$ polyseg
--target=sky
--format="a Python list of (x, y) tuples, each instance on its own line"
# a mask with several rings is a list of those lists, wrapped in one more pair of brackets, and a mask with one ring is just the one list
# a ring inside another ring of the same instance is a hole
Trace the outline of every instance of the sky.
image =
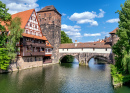
[(120, 4), (121, 5), (122, 3), (123, 5), (126, 0), (0, 0), (4, 3), (5, 3), (7, 8), (9, 8), (9, 13), (12, 14), (23, 11), (27, 10), (32, 9), (34, 8), (37, 12), (38, 11), (45, 7), (45, 6), (52, 5), (62, 14), (61, 23), (61, 30), (65, 31), (65, 32), (73, 41), (74, 43), (76, 39), (79, 42), (92, 42), (105, 38), (105, 36), (109, 37), (109, 32), (113, 31), (117, 26), (118, 28), (119, 14), (114, 12), (118, 11), (116, 10), (121, 10)]

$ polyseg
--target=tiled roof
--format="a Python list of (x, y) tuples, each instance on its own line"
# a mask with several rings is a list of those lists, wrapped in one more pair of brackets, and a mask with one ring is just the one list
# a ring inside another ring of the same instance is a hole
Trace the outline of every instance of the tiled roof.
[(88, 43), (77, 43), (77, 46), (75, 47), (75, 43), (63, 44), (60, 45), (61, 50), (62, 49), (65, 48), (111, 48), (111, 46), (110, 45), (105, 43), (106, 42), (90, 42)]
[(111, 32), (108, 34), (115, 34), (116, 32), (119, 28), (118, 27)]
[(51, 6), (47, 6), (43, 8), (39, 11), (37, 12), (42, 12), (51, 11), (55, 11), (59, 14), (61, 15), (53, 5), (49, 5)]
[[(16, 16), (17, 17), (21, 18), (21, 28), (23, 28), (24, 29), (33, 11), (35, 11), (35, 9), (32, 9), (24, 11), (11, 15), (11, 16), (13, 20)], [(1, 25), (5, 26), (7, 32), (8, 30), (9, 32), (8, 28), (4, 22), (2, 20)], [(10, 23), (9, 21), (8, 24)]]
[(47, 40), (45, 36), (42, 37), (29, 34), (23, 33), (22, 36), (26, 37), (39, 39), (42, 40)]
[[(46, 41), (46, 48), (53, 48), (49, 42), (50, 41)], [(47, 45), (47, 43), (48, 43), (48, 44)]]
[(29, 10), (28, 10), (17, 13), (12, 15), (12, 19), (15, 19), (13, 18), (17, 17), (21, 18), (21, 28), (25, 28), (26, 25), (33, 11), (36, 11), (33, 9)]

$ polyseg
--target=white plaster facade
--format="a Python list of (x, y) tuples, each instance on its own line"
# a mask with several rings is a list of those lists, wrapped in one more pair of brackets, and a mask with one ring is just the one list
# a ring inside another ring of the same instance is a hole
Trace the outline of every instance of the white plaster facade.
[(112, 53), (112, 49), (110, 48), (77, 48), (73, 49), (59, 49), (59, 53)]

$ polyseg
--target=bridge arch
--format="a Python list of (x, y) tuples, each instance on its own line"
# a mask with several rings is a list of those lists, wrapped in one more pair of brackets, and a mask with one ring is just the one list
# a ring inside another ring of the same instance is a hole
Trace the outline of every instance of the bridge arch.
[(71, 54), (67, 53), (62, 53), (64, 54), (60, 54), (59, 58), (60, 62), (65, 56), (70, 55), (76, 58), (78, 61), (79, 63), (79, 54), (77, 53), (69, 53)]
[(88, 64), (91, 58), (99, 57), (106, 58), (104, 59), (108, 62), (106, 63), (110, 63), (111, 62), (110, 57), (110, 55), (106, 54), (99, 54), (93, 53), (92, 55), (88, 56), (86, 61)]

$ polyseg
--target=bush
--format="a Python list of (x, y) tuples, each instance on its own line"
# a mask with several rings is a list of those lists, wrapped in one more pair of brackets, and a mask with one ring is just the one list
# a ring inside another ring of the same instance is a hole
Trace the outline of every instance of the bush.
[(123, 80), (124, 76), (118, 72), (117, 67), (116, 67), (113, 65), (111, 65), (111, 74), (113, 78), (114, 82), (114, 84), (121, 83), (123, 83)]

